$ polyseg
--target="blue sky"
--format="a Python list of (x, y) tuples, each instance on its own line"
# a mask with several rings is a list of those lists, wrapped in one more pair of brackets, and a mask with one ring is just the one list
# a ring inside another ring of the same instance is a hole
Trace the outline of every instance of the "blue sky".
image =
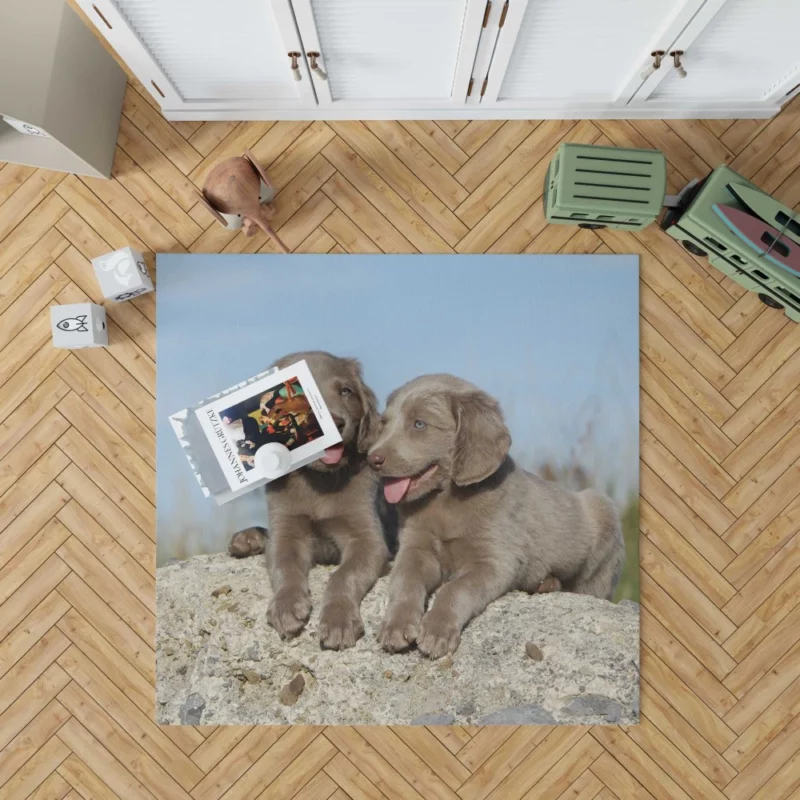
[(168, 415), (263, 370), (275, 359), (291, 351), (320, 349), (361, 359), (366, 377), (382, 404), (391, 391), (417, 375), (447, 371), (481, 386), (501, 401), (514, 442), (511, 453), (529, 469), (547, 461), (566, 462), (576, 452), (602, 485), (612, 485), (619, 496), (638, 490), (638, 258), (634, 256), (472, 256), (158, 255), (157, 330), (158, 339), (157, 424), (159, 560), (223, 548), (228, 533), (249, 524), (266, 524), (266, 510), (262, 492), (256, 491), (220, 508), (202, 496), (168, 422)]

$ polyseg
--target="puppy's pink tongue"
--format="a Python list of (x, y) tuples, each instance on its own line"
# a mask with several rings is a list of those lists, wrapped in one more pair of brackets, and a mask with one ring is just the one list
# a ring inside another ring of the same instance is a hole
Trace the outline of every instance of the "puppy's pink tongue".
[(396, 478), (385, 479), (384, 484), (384, 494), (387, 502), (394, 504), (400, 502), (407, 492), (411, 481), (410, 477)]
[(324, 454), (321, 458), (322, 463), (329, 465), (334, 465), (340, 462), (344, 453), (344, 443), (340, 443), (325, 449)]

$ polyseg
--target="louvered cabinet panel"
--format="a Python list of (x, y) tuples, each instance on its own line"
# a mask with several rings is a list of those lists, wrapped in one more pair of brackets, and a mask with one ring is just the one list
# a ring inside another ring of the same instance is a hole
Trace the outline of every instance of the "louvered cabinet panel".
[(494, 93), (499, 101), (556, 100), (560, 101), (613, 102), (620, 94), (633, 73), (640, 69), (660, 31), (670, 25), (674, 18), (685, 10), (687, 2), (651, 0), (529, 0), (517, 31), (503, 31), (498, 41), (498, 49), (503, 50), (505, 38), (517, 36), (501, 77), (496, 74), (494, 61), (489, 74), (489, 81), (502, 81)]
[(317, 104), (308, 77), (305, 82), (294, 80), (287, 52), (300, 49), (289, 0), (165, 0), (76, 0), (143, 83), (166, 108), (192, 107), (261, 108), (267, 107), (286, 108)]
[(287, 66), (286, 51), (278, 33), (270, 5), (262, 0), (192, 0), (188, 3), (184, 0), (116, 0), (117, 6), (181, 95), (188, 101), (217, 98), (289, 99), (297, 95)]
[(727, 0), (694, 40), (681, 47), (685, 52), (682, 58), (687, 77), (681, 79), (676, 69), (670, 69), (649, 97), (647, 102), (665, 105), (699, 101), (714, 101), (759, 102), (786, 87), (784, 94), (800, 81), (800, 0)]
[[(74, 0), (172, 120), (223, 119), (321, 119), (572, 118), (769, 117), (800, 91), (800, 46), (795, 45), (800, 24), (800, 0)], [(680, 79), (668, 51), (682, 49), (687, 78)], [(653, 51), (666, 51), (661, 68), (654, 69)]]
[(305, 52), (319, 52), (322, 68), (327, 74), (327, 80), (321, 80), (319, 74), (312, 76), (319, 103), (349, 104), (354, 103), (394, 106), (451, 103), (460, 93), (459, 101), (463, 102), (486, 0), (291, 0)]

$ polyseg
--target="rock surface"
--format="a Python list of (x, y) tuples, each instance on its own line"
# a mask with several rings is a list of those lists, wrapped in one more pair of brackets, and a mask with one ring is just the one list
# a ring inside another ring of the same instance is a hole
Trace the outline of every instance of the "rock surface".
[[(380, 580), (361, 605), (366, 635), (350, 650), (339, 652), (319, 650), (317, 624), (322, 594), (331, 568), (315, 567), (310, 580), (314, 610), (308, 626), (298, 638), (284, 643), (265, 621), (271, 591), (263, 557), (237, 560), (225, 555), (197, 557), (158, 569), (157, 707), (159, 724), (570, 724), (637, 723), (639, 715), (639, 605), (628, 600), (616, 605), (595, 598), (564, 593), (532, 595), (514, 592), (491, 604), (464, 632), (459, 650), (451, 657), (431, 662), (415, 651), (392, 655), (382, 651), (374, 638), (386, 605), (387, 577)], [(298, 674), (303, 676), (304, 687), (292, 705), (281, 703), (281, 692)], [(543, 660), (533, 660), (526, 652), (527, 643), (534, 643)], [(230, 593), (213, 595), (220, 586), (231, 587)]]

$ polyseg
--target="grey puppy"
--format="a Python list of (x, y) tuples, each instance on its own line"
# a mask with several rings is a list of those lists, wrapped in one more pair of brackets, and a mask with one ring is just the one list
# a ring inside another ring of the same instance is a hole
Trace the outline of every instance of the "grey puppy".
[[(611, 499), (596, 490), (569, 491), (523, 470), (507, 455), (512, 440), (497, 401), (475, 386), (450, 374), (419, 376), (390, 395), (380, 433), (368, 456), (369, 463), (383, 478), (384, 495), (389, 503), (398, 504), (400, 547), (390, 576), (388, 605), (379, 636), (382, 648), (394, 653), (415, 644), (431, 659), (456, 651), (464, 626), (494, 600), (511, 590), (540, 591), (543, 582), (555, 577), (565, 590), (610, 599), (619, 580), (624, 554), (619, 515)], [(429, 610), (425, 612), (427, 597), (441, 585)]]
[(274, 365), (281, 368), (304, 358), (342, 436), (343, 444), (327, 449), (323, 458), (266, 485), (270, 524), (265, 545), (263, 532), (251, 528), (233, 535), (229, 552), (240, 557), (266, 551), (273, 596), (268, 611), (268, 621), (283, 639), (295, 636), (302, 630), (310, 616), (312, 607), (307, 576), (314, 563), (341, 564), (330, 577), (323, 599), (319, 625), (319, 638), (322, 648), (341, 649), (352, 647), (364, 632), (360, 611), (360, 602), (387, 566), (389, 553), (379, 510), (379, 478), (367, 467), (365, 455), (378, 427), (376, 396), (363, 381), (360, 364), (354, 359), (340, 358), (322, 351), (289, 354)]

